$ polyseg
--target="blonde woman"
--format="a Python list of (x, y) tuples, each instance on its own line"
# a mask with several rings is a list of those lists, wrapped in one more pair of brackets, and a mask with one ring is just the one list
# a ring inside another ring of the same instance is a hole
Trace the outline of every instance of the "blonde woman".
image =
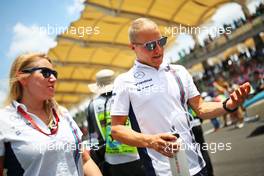
[(50, 58), (44, 54), (29, 54), (19, 56), (14, 62), (11, 68), (10, 75), (10, 91), (6, 107), (0, 110), (0, 175), (3, 175), (4, 167), (9, 175), (39, 176), (74, 175), (79, 175), (100, 176), (101, 174), (99, 170), (90, 157), (87, 150), (82, 149), (80, 140), (83, 135), (69, 113), (65, 108), (60, 108), (54, 99), (55, 87), (58, 74), (53, 68)]

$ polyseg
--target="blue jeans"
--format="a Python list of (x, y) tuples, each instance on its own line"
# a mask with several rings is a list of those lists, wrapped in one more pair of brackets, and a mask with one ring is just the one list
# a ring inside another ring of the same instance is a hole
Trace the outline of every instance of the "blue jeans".
[(220, 126), (220, 124), (217, 118), (213, 118), (212, 120), (211, 118), (211, 121), (215, 129), (219, 128)]

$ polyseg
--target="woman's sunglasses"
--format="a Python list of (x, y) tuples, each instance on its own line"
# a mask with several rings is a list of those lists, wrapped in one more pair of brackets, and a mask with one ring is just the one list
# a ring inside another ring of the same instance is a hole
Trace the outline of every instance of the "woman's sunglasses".
[(57, 79), (58, 75), (57, 71), (50, 69), (46, 67), (32, 67), (34, 68), (30, 68), (24, 69), (21, 71), (24, 73), (32, 73), (38, 70), (42, 70), (40, 72), (43, 76), (44, 78), (48, 78), (52, 75), (54, 75), (55, 79), (56, 77)]
[(132, 44), (139, 45), (143, 45), (148, 51), (152, 51), (155, 50), (156, 46), (157, 48), (157, 44), (161, 47), (165, 46), (167, 42), (167, 37), (164, 36), (158, 40), (146, 42), (147, 43), (134, 43)]

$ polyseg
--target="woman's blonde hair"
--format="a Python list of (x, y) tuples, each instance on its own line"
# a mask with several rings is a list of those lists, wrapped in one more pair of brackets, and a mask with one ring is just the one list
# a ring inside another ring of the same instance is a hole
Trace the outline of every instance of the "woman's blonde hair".
[[(52, 63), (50, 58), (45, 54), (39, 53), (30, 53), (28, 54), (24, 54), (17, 57), (12, 64), (9, 76), (9, 85), (10, 87), (8, 96), (5, 102), (5, 105), (7, 105), (11, 104), (12, 101), (15, 100), (19, 102), (22, 98), (23, 94), (23, 88), (19, 80), (26, 77), (19, 74), (17, 73), (21, 72), (24, 69), (28, 68), (33, 67), (33, 64), (41, 59), (45, 59)], [(50, 113), (52, 107), (53, 108), (57, 109), (58, 106), (57, 103), (54, 98), (49, 99), (44, 102), (44, 107), (46, 111), (46, 112)]]

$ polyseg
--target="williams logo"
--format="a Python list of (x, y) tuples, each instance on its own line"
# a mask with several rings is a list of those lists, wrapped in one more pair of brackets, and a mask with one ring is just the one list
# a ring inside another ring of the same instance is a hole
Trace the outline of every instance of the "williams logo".
[(145, 73), (141, 71), (139, 71), (134, 74), (134, 78), (141, 79), (145, 76)]

